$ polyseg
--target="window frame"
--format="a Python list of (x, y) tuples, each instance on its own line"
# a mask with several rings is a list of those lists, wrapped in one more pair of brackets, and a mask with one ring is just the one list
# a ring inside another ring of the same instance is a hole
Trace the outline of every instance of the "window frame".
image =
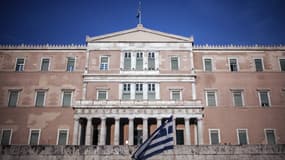
[[(244, 90), (242, 89), (233, 89), (231, 90), (232, 98), (233, 106), (236, 107), (244, 107), (245, 105), (244, 94)], [(240, 106), (236, 105), (234, 94), (235, 93), (237, 92), (240, 92), (241, 96), (241, 99), (242, 103), (241, 101), (242, 105)]]
[[(122, 83), (122, 91), (121, 100), (127, 100), (125, 101), (130, 100), (131, 100), (132, 96), (131, 98), (131, 89), (132, 91), (131, 83)], [(124, 93), (128, 93), (129, 94), (129, 98), (128, 99), (124, 99)], [(124, 86), (125, 84), (127, 89), (125, 91), (124, 87), (125, 88)]]
[[(10, 107), (17, 107), (18, 105), (20, 95), (21, 89), (8, 89), (8, 102), (7, 106)], [(10, 104), (10, 100), (11, 92), (17, 92), (17, 98), (15, 106), (11, 106)]]
[[(135, 100), (141, 100), (145, 99), (143, 98), (144, 88), (144, 84), (142, 83), (135, 83)], [(139, 99), (137, 98), (137, 94), (140, 94), (142, 96), (141, 99)]]
[[(180, 57), (178, 56), (170, 56), (170, 70), (172, 71), (176, 71), (180, 70)], [(173, 69), (172, 66), (173, 66), (172, 63), (172, 58), (177, 58), (177, 69)]]
[[(74, 72), (76, 69), (76, 57), (74, 56), (69, 56), (67, 57), (66, 58), (66, 72)], [(74, 59), (73, 70), (69, 70), (68, 66), (68, 62), (70, 58), (73, 58)]]
[(31, 145), (30, 140), (31, 142), (31, 135), (32, 131), (39, 131), (39, 136), (38, 137), (37, 144), (34, 145), (39, 145), (41, 134), (41, 129), (39, 128), (35, 129), (37, 128), (30, 128), (29, 131), (28, 144), (29, 145)]
[[(175, 131), (175, 136), (176, 140), (175, 138), (176, 142), (176, 145), (185, 145), (185, 138), (186, 134), (185, 136), (185, 130), (182, 128), (176, 128)], [(183, 142), (182, 140), (183, 144), (178, 144), (177, 141), (178, 143), (178, 138), (177, 133), (180, 132), (184, 135), (182, 136), (181, 136), (183, 140)]]
[[(34, 103), (35, 107), (39, 108), (44, 107), (45, 107), (46, 100), (46, 96), (47, 90), (45, 89), (37, 89), (35, 90), (35, 94)], [(43, 92), (44, 93), (44, 97), (42, 106), (38, 106), (37, 104), (37, 100), (38, 92)]]
[(272, 130), (274, 135), (274, 144), (277, 144), (276, 129), (270, 128), (265, 128), (264, 131), (265, 136), (266, 144), (270, 144), (268, 143), (268, 139), (266, 131)]
[[(135, 62), (136, 66), (135, 64), (135, 70), (140, 71), (144, 70), (144, 52), (140, 51), (139, 51), (135, 53)], [(142, 68), (138, 69), (138, 62), (137, 64), (138, 60), (141, 60), (142, 62), (141, 67)]]
[[(152, 71), (156, 70), (156, 53), (153, 51), (149, 51), (147, 57), (148, 55), (147, 60), (147, 69), (148, 71)], [(149, 62), (151, 60), (152, 60), (153, 60), (154, 65), (152, 69)]]
[[(232, 72), (239, 72), (240, 71), (238, 58), (236, 57), (228, 57), (228, 61), (229, 71)], [(235, 59), (236, 61), (236, 68), (237, 70), (236, 71), (232, 71), (231, 69), (231, 65), (230, 61), (231, 59)]]
[[(106, 55), (102, 55), (104, 56), (100, 56), (99, 70), (102, 71), (108, 71), (109, 69), (110, 60), (110, 56)], [(107, 58), (107, 62), (102, 62), (102, 58)], [(104, 64), (107, 63), (106, 67), (108, 68), (105, 68), (105, 64), (104, 67), (101, 68), (101, 65)]]
[(283, 71), (282, 69), (281, 60), (284, 60), (285, 62), (285, 57), (278, 57), (278, 61), (279, 69), (280, 72), (285, 72), (285, 67)]
[(57, 131), (57, 136), (56, 145), (59, 145), (59, 139), (60, 131), (66, 131), (67, 133), (66, 140), (66, 144), (63, 145), (68, 145), (69, 143), (69, 129), (65, 128), (59, 128)]
[[(182, 89), (170, 89), (170, 100), (173, 101), (181, 101), (182, 99)], [(177, 99), (179, 100), (173, 99), (173, 93), (175, 92), (179, 92), (179, 99)]]
[[(46, 72), (50, 71), (50, 67), (51, 59), (50, 57), (42, 57), (41, 60), (40, 71), (42, 72)], [(47, 70), (42, 70), (43, 68), (42, 69), (44, 59), (48, 59), (49, 61)]]
[(3, 135), (4, 131), (10, 131), (10, 133), (8, 145), (11, 145), (12, 140), (13, 130), (12, 128), (3, 128), (1, 129), (0, 140), (0, 145), (2, 145)]
[[(156, 84), (154, 83), (147, 83), (147, 100), (156, 100)], [(150, 99), (149, 96), (150, 98), (149, 94), (154, 94), (154, 99)]]
[[(97, 89), (96, 100), (101, 101), (108, 100), (108, 90), (106, 89)], [(105, 97), (107, 98), (103, 99), (99, 99), (99, 92), (105, 92)]]
[[(209, 139), (210, 145), (217, 145), (221, 144), (221, 140), (220, 129), (213, 128), (209, 128), (208, 131), (209, 135)], [(218, 133), (218, 144), (213, 144), (212, 141), (211, 132), (213, 131), (217, 131)]]
[[(260, 89), (262, 90), (258, 90), (259, 104), (259, 106), (264, 108), (271, 107), (271, 103), (270, 90), (266, 89)], [(268, 106), (264, 106), (262, 105), (261, 92), (266, 92), (267, 94), (268, 102)]]
[[(211, 57), (203, 57), (203, 61), (202, 59), (203, 63), (203, 71), (206, 72), (213, 72), (214, 68), (213, 62), (213, 58)], [(205, 61), (206, 59), (210, 59), (211, 61), (211, 71), (207, 70), (206, 69), (206, 65)]]
[[(218, 99), (217, 94), (218, 96), (217, 91), (218, 90), (205, 90), (205, 94), (206, 106), (209, 107), (217, 107), (218, 105)], [(215, 100), (215, 105), (209, 105), (208, 98), (208, 92), (214, 92)]]
[[(248, 129), (246, 128), (238, 128), (236, 129), (237, 135), (237, 139), (238, 143), (236, 144), (241, 145), (246, 145), (251, 144), (249, 142)], [(240, 144), (239, 130), (240, 132), (241, 130), (245, 130), (247, 140), (247, 144)]]
[[(26, 59), (25, 57), (17, 57), (16, 59), (14, 71), (17, 72), (24, 72), (25, 71), (25, 67)], [(24, 61), (22, 65), (23, 66), (22, 70), (17, 70), (18, 62), (17, 64), (18, 60), (19, 59), (23, 59)]]
[[(253, 59), (255, 67), (255, 72), (264, 72), (264, 61), (262, 57), (257, 57), (253, 58)], [(256, 61), (254, 60), (261, 60), (261, 67), (262, 67), (260, 71), (257, 70)]]
[[(72, 107), (73, 103), (73, 95), (74, 89), (62, 89), (61, 92), (62, 92), (61, 95), (61, 107), (65, 108), (66, 107), (66, 108), (71, 107)], [(67, 92), (71, 92), (70, 105), (70, 106), (64, 106), (63, 103), (64, 93)]]

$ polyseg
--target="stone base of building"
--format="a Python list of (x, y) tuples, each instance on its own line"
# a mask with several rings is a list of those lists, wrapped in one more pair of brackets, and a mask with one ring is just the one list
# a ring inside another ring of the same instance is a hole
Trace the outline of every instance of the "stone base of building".
[[(135, 151), (136, 147), (132, 146), (81, 146), (69, 145), (65, 146), (47, 145), (30, 146), (26, 145), (11, 145), (7, 146), (0, 146), (0, 160), (130, 160), (131, 154)], [(175, 146), (175, 150), (170, 150), (149, 159), (154, 160), (218, 160), (279, 160), (285, 160), (285, 144), (280, 145), (244, 145), (240, 146), (236, 145), (209, 145), (193, 146), (195, 145), (187, 146)]]

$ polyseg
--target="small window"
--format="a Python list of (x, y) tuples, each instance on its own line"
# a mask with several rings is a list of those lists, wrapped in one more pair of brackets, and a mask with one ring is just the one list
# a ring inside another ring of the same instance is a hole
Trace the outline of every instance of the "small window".
[(171, 69), (174, 70), (178, 70), (179, 68), (179, 66), (178, 57), (171, 57)]
[(233, 72), (237, 72), (238, 70), (238, 64), (237, 59), (230, 58), (229, 60), (230, 66), (230, 71)]
[(24, 58), (17, 58), (16, 63), (16, 67), (15, 71), (17, 72), (21, 72), (24, 71), (24, 66), (25, 62)]
[(210, 136), (210, 144), (214, 145), (215, 144), (220, 144), (220, 134), (218, 129), (211, 129), (209, 130), (210, 134), (209, 132)]
[(30, 132), (29, 145), (38, 145), (39, 144), (40, 136), (40, 130), (38, 129), (31, 129)]
[(57, 145), (67, 145), (68, 143), (68, 130), (66, 129), (62, 129), (58, 130), (58, 132)]
[(212, 59), (208, 58), (205, 58), (204, 61), (204, 71), (212, 72)]
[(97, 99), (100, 100), (107, 100), (107, 91), (105, 90), (98, 90), (97, 93)]
[(75, 69), (75, 58), (73, 57), (68, 57), (67, 60), (67, 66), (66, 71), (71, 72), (73, 72)]
[(206, 91), (206, 98), (207, 106), (217, 106), (216, 97), (216, 92), (214, 91)]
[(142, 52), (138, 52), (136, 55), (136, 70), (143, 70), (143, 53)]
[(11, 144), (12, 130), (10, 129), (4, 129), (2, 130), (1, 141), (1, 145), (10, 145)]
[(243, 92), (239, 90), (235, 90), (237, 91), (232, 91), (233, 98), (234, 106), (238, 107), (242, 107), (243, 105), (243, 93), (242, 95)]
[(248, 144), (248, 136), (247, 129), (238, 129), (238, 141), (239, 145), (243, 145)]
[(155, 93), (156, 95), (155, 90), (155, 84), (154, 83), (150, 83), (149, 85), (148, 83), (148, 100), (155, 100)]
[(148, 55), (148, 70), (155, 70), (155, 53), (154, 52), (150, 52)]
[(136, 89), (135, 92), (136, 90), (135, 95), (135, 99), (138, 100), (142, 100), (143, 98), (143, 84), (142, 83), (138, 83), (134, 85), (136, 85)]
[(269, 92), (265, 90), (266, 91), (259, 91), (259, 96), (260, 106), (265, 107), (269, 107), (270, 105)]
[(130, 52), (126, 52), (125, 54), (124, 52), (124, 69), (127, 70), (131, 70), (131, 53)]
[(71, 106), (72, 98), (72, 91), (66, 90), (67, 91), (63, 91), (62, 106), (65, 107), (70, 107)]
[(45, 91), (39, 90), (41, 91), (37, 91), (36, 93), (36, 97), (35, 106), (38, 107), (43, 107), (44, 106), (45, 98)]
[(109, 58), (106, 56), (102, 56), (100, 62), (101, 60), (100, 65), (100, 70), (108, 70), (108, 63), (109, 59), (108, 61)]
[(256, 72), (262, 72), (263, 70), (263, 66), (262, 59), (254, 59), (255, 64)]
[(271, 129), (266, 129), (265, 131), (266, 141), (267, 139), (267, 144), (276, 144), (275, 130)]
[(177, 129), (176, 132), (176, 144), (179, 145), (184, 145), (184, 130), (182, 129)]
[(41, 71), (48, 71), (49, 69), (49, 65), (50, 61), (49, 58), (43, 58), (42, 61), (41, 67)]
[(284, 72), (285, 70), (285, 59), (281, 58), (283, 59), (279, 59), (280, 67), (281, 71)]
[(174, 90), (172, 91), (171, 92), (171, 97), (172, 95), (171, 99), (174, 100), (181, 100), (181, 91), (179, 90)]
[(123, 84), (123, 88), (122, 99), (125, 100), (130, 100), (130, 84)]
[(10, 90), (9, 92), (9, 96), (8, 107), (16, 107), (18, 102), (19, 91), (17, 90)]

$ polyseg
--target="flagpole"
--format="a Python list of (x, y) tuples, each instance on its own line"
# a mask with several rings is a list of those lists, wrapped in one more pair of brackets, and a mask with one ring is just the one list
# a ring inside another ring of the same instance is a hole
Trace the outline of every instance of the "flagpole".
[(141, 1), (139, 1), (139, 24), (141, 24), (142, 11), (141, 8)]

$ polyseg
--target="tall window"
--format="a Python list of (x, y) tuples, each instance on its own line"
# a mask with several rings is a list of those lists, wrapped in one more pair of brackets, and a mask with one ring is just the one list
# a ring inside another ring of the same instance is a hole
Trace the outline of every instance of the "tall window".
[(171, 93), (171, 100), (181, 100), (181, 90), (172, 90)]
[(208, 58), (205, 58), (204, 61), (204, 71), (212, 72), (212, 59)]
[(155, 53), (154, 52), (150, 52), (149, 54), (148, 52), (148, 70), (155, 70)]
[(124, 55), (124, 70), (131, 70), (131, 53), (130, 52), (126, 52)]
[(134, 85), (136, 85), (135, 95), (135, 99), (138, 100), (142, 100), (143, 98), (143, 84), (142, 83), (138, 83)]
[(39, 144), (40, 136), (40, 129), (30, 129), (29, 144), (30, 145), (38, 145)]
[(73, 57), (67, 57), (67, 64), (66, 71), (71, 72), (73, 72), (75, 68), (75, 58)]
[(155, 84), (153, 83), (149, 83), (148, 86), (148, 100), (155, 100), (155, 93), (156, 95), (155, 90)]
[(70, 107), (72, 102), (72, 91), (70, 90), (63, 90), (62, 97), (62, 106), (65, 107)]
[(1, 145), (10, 145), (11, 144), (12, 130), (10, 129), (4, 129), (2, 130), (1, 141)]
[(241, 93), (244, 93), (240, 90), (236, 90), (232, 91), (233, 98), (234, 106), (238, 107), (242, 107), (244, 105), (243, 102), (243, 94)]
[(136, 55), (136, 70), (143, 70), (143, 53), (142, 52), (138, 52)]
[(237, 130), (238, 134), (237, 132), (238, 136), (238, 142), (241, 146), (242, 145), (248, 144), (248, 134), (247, 129), (239, 129)]
[(43, 107), (44, 106), (45, 98), (45, 91), (41, 90), (37, 90), (39, 91), (36, 91), (36, 97), (35, 106), (38, 107)]
[(97, 93), (97, 100), (107, 100), (107, 91), (105, 90), (98, 90)]
[(123, 84), (123, 88), (122, 99), (125, 100), (130, 100), (130, 84)]
[(177, 129), (176, 132), (176, 144), (179, 145), (183, 145), (184, 143), (184, 130), (182, 129)]
[(281, 71), (284, 72), (285, 70), (285, 58), (281, 58), (283, 59), (279, 59), (280, 67)]
[(9, 96), (8, 107), (16, 107), (18, 100), (19, 92), (21, 91), (17, 90), (10, 90), (9, 92)]
[(265, 135), (267, 144), (276, 144), (275, 130), (273, 129), (265, 129)]
[(262, 72), (263, 70), (263, 66), (262, 59), (254, 59), (255, 64), (256, 72)]
[(209, 129), (209, 132), (210, 144), (220, 144), (220, 134), (219, 129)]
[(178, 70), (179, 68), (179, 66), (178, 57), (171, 57), (171, 69), (174, 70)]
[(258, 92), (259, 96), (260, 106), (265, 107), (269, 107), (270, 106), (269, 91), (265, 90), (262, 90)]
[(16, 72), (20, 72), (24, 71), (24, 66), (25, 62), (24, 58), (17, 58), (16, 62), (16, 66), (15, 70)]
[(108, 70), (109, 57), (107, 56), (102, 56), (100, 59), (100, 70)]
[(67, 145), (68, 143), (68, 129), (60, 129), (58, 130), (57, 141), (57, 145)]
[(217, 106), (216, 97), (216, 91), (206, 91), (206, 98), (207, 106)]
[(50, 60), (49, 58), (43, 58), (42, 60), (41, 67), (41, 71), (48, 71), (49, 70), (49, 66)]
[(231, 58), (229, 59), (230, 71), (233, 72), (237, 72), (238, 70), (238, 63), (236, 58)]

